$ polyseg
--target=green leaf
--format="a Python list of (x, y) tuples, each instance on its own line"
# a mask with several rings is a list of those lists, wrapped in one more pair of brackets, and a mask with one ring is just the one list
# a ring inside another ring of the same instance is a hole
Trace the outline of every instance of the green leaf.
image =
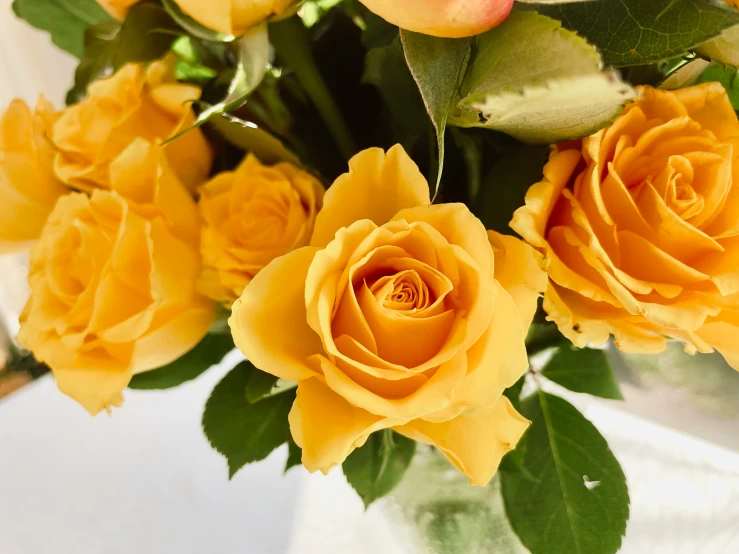
[(206, 404), (202, 422), (205, 434), (213, 448), (225, 456), (228, 461), (230, 478), (234, 476), (244, 465), (265, 459), (273, 450), (290, 439), (289, 423), (287, 417), (295, 398), (294, 390), (266, 398), (255, 404), (250, 404), (244, 393), (252, 373), (257, 370), (248, 362), (243, 362), (235, 367), (214, 389)]
[(419, 89), (427, 111), (436, 131), (439, 157), (438, 170), (434, 197), (438, 194), (444, 163), (444, 136), (450, 112), (470, 56), (471, 39), (453, 39), (434, 37), (401, 29), (400, 35), (406, 60), (411, 73)]
[(482, 127), (504, 132), (526, 142), (548, 144), (589, 135), (604, 127), (622, 112), (624, 105), (637, 95), (614, 71), (601, 71), (601, 60), (595, 48), (573, 32), (562, 28), (560, 22), (532, 12), (515, 12), (503, 24), (476, 38), (476, 55), (463, 81), (461, 97), (449, 119), (449, 124), (465, 127)]
[(273, 164), (281, 162), (287, 162), (297, 165), (302, 165), (300, 159), (286, 148), (280, 140), (253, 123), (242, 120), (230, 114), (220, 114), (209, 120), (208, 124), (229, 142), (241, 150), (252, 153), (262, 162), (266, 164)]
[(277, 377), (259, 370), (247, 361), (252, 367), (251, 373), (248, 379), (245, 392), (248, 403), (254, 404), (270, 396), (274, 388), (278, 381)]
[(401, 143), (407, 151), (411, 151), (413, 144), (428, 131), (431, 127), (420, 93), (407, 66), (400, 41), (397, 37), (391, 45), (372, 49), (367, 52), (365, 70), (362, 81), (374, 85), (378, 90), (389, 112), (389, 119), (397, 141)]
[(129, 384), (129, 388), (140, 390), (158, 390), (172, 388), (197, 378), (209, 368), (219, 363), (230, 352), (235, 348), (231, 334), (208, 334), (193, 349), (177, 360), (161, 368), (135, 375)]
[(494, 165), (486, 177), (476, 198), (472, 203), (471, 210), (484, 224), (485, 228), (506, 234), (512, 234), (509, 225), (515, 211), (524, 204), (524, 199), (527, 191), (534, 184), (542, 180), (543, 168), (547, 160), (549, 148), (545, 146), (531, 145), (518, 145), (514, 151), (505, 153)]
[(717, 82), (721, 84), (726, 90), (732, 105), (735, 110), (739, 110), (739, 78), (737, 75), (737, 69), (732, 67), (725, 67), (719, 64), (713, 63), (706, 68), (698, 79), (698, 83)]
[(532, 554), (615, 554), (620, 548), (629, 514), (629, 497), (625, 477), (618, 462), (611, 452), (606, 441), (592, 424), (571, 405), (562, 399), (539, 391), (532, 399), (527, 416), (534, 421), (527, 433), (527, 443), (523, 466), (534, 479), (518, 472), (501, 472), (502, 490), (507, 516), (515, 532)]
[(350, 454), (343, 464), (343, 471), (348, 481), (361, 497), (366, 508), (376, 500), (392, 491), (400, 482), (412, 459), (415, 452), (416, 442), (387, 429), (383, 431), (372, 434), (364, 445)]
[(587, 348), (580, 349), (566, 342), (559, 348), (541, 371), (541, 375), (554, 382), (574, 392), (583, 393), (608, 399), (623, 400), (618, 383), (614, 375), (606, 354), (603, 350)]
[(264, 77), (269, 66), (270, 58), (270, 49), (269, 38), (266, 23), (248, 30), (236, 43), (238, 54), (238, 64), (230, 79), (225, 96), (220, 102), (210, 105), (205, 109), (201, 111), (193, 125), (167, 140), (164, 144), (172, 141), (194, 128), (202, 125), (218, 115), (232, 111), (244, 104), (250, 93), (258, 87)]
[(516, 411), (521, 412), (521, 396), (522, 392), (526, 379), (526, 375), (523, 375), (514, 385), (506, 389), (503, 394), (508, 398)]
[(52, 42), (60, 48), (79, 58), (83, 56), (84, 35), (85, 29), (90, 25), (98, 24), (113, 19), (95, 0), (13, 0), (12, 9), (17, 16), (36, 28), (50, 33)]
[(169, 50), (179, 30), (174, 21), (159, 5), (153, 2), (140, 2), (130, 9), (123, 23), (112, 20), (88, 27), (85, 33), (84, 55), (75, 72), (75, 81), (74, 86), (67, 95), (67, 105), (72, 104), (84, 98), (89, 82), (108, 76), (130, 62), (144, 62), (160, 58)]
[(292, 468), (298, 466), (302, 464), (302, 449), (296, 444), (291, 437), (288, 441), (288, 457), (286, 462), (285, 471), (286, 472)]
[(702, 0), (601, 0), (597, 1), (552, 5), (528, 5), (540, 13), (561, 20), (564, 26), (582, 35), (598, 48), (606, 64), (619, 67), (652, 63), (686, 53), (695, 46), (715, 37), (728, 27), (739, 24), (739, 12), (731, 9), (720, 1)]
[(708, 58), (713, 61), (724, 64), (734, 66), (739, 66), (739, 24), (727, 29), (719, 36), (709, 41), (698, 46), (696, 50), (700, 55)]

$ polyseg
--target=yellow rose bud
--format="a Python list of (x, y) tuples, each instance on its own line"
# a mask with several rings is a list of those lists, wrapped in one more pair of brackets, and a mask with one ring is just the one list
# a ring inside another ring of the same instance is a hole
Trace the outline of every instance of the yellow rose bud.
[(303, 453), (303, 464), (311, 471), (326, 471), (340, 463), (373, 432), (389, 428), (418, 441), (435, 445), (476, 485), (485, 485), (494, 473), (503, 455), (513, 448), (528, 424), (501, 393), (522, 376), (528, 367), (525, 338), (540, 293), (547, 284), (541, 256), (520, 240), (487, 233), (479, 220), (462, 204), (430, 205), (428, 183), (400, 145), (386, 153), (379, 149), (364, 150), (350, 161), (350, 171), (329, 187), (309, 245), (276, 259), (256, 275), (234, 306), (229, 322), (238, 348), (260, 369), (284, 379), (298, 381), (297, 399), (289, 416), (292, 434)]
[(96, 0), (100, 5), (114, 17), (118, 19), (123, 20), (129, 8), (141, 0)]
[(177, 359), (196, 345), (207, 332), (214, 318), (214, 304), (196, 292), (196, 283), (200, 270), (198, 247), (199, 227), (197, 208), (188, 192), (162, 159), (158, 147), (138, 138), (111, 165), (111, 191), (95, 190), (91, 196), (79, 193), (67, 195), (59, 200), (31, 254), (29, 277), (31, 296), (22, 315), (18, 341), (52, 369), (60, 389), (79, 402), (92, 414), (121, 404), (123, 390), (135, 374), (163, 366)]
[(205, 3), (200, 0), (174, 0), (182, 11), (199, 23), (208, 28), (225, 34), (237, 36), (244, 34), (246, 30), (259, 24), (271, 18), (279, 17), (285, 14), (290, 7), (296, 4), (296, 0), (215, 0)]
[(68, 191), (55, 176), (52, 169), (54, 153), (46, 138), (47, 129), (56, 116), (53, 107), (42, 97), (38, 100), (34, 114), (21, 99), (14, 99), (0, 118), (0, 255), (29, 248), (32, 241), (38, 237), (57, 199)]
[[(196, 120), (190, 104), (201, 95), (198, 87), (175, 82), (171, 76), (172, 57), (145, 66), (138, 64), (127, 64), (110, 77), (89, 84), (87, 98), (65, 110), (51, 128), (50, 137), (58, 153), (55, 162), (55, 171), (60, 179), (71, 186), (86, 191), (110, 188), (110, 165), (133, 140), (139, 137), (153, 143), (162, 142), (192, 125)], [(207, 178), (212, 162), (212, 153), (200, 129), (193, 129), (163, 147), (169, 164), (190, 191), (194, 191)]]
[(271, 167), (262, 165), (256, 157), (249, 155), (235, 171), (221, 173), (201, 187), (199, 205), (204, 223), (201, 244), (201, 252), (204, 267), (198, 288), (206, 295), (229, 306), (240, 296), (246, 286), (257, 273), (275, 258), (308, 244), (312, 233), (316, 214), (321, 207), (324, 191), (320, 182), (309, 173), (285, 162)]
[(480, 34), (502, 23), (509, 16), (514, 0), (360, 0), (367, 8), (387, 21), (404, 29), (438, 37), (457, 38)]
[[(248, 29), (268, 20), (282, 17), (295, 12), (288, 9), (298, 4), (300, 0), (173, 0), (183, 13), (205, 27), (227, 35), (240, 36)], [(141, 0), (97, 0), (115, 18), (123, 19), (129, 8)]]
[(555, 146), (544, 172), (544, 180), (529, 189), (525, 207), (518, 209), (510, 226), (550, 258), (550, 281), (543, 306), (562, 333), (578, 346), (605, 343), (612, 334), (618, 346), (626, 352), (661, 352), (665, 346), (665, 336), (683, 340), (689, 352), (718, 350), (739, 370), (739, 123), (724, 88), (715, 82), (675, 91), (640, 88), (641, 99), (629, 106), (611, 126), (582, 141)]

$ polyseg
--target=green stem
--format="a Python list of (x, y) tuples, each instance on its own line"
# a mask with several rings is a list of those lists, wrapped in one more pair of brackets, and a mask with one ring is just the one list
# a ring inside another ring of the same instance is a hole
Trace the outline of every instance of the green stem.
[(305, 91), (316, 107), (344, 158), (348, 160), (356, 153), (357, 149), (354, 140), (348, 127), (335, 102), (333, 97), (321, 75), (311, 52), (311, 47), (308, 33), (299, 17), (292, 17), (285, 20), (271, 24), (269, 29), (271, 41), (278, 54), (295, 73)]

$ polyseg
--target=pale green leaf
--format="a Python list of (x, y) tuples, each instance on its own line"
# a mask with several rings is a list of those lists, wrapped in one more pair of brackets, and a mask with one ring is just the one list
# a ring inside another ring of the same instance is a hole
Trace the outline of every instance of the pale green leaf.
[(695, 59), (683, 65), (668, 76), (662, 83), (659, 88), (666, 90), (674, 90), (695, 85), (703, 72), (710, 63), (702, 59)]
[(574, 392), (583, 393), (608, 399), (623, 400), (619, 386), (605, 352), (603, 350), (587, 348), (581, 349), (565, 342), (554, 354), (541, 371), (541, 375), (558, 384)]
[(522, 462), (524, 471), (501, 472), (503, 498), (509, 521), (524, 545), (534, 554), (615, 554), (620, 548), (629, 514), (629, 497), (625, 476), (606, 441), (592, 424), (571, 405), (562, 399), (540, 391), (528, 399), (525, 413), (533, 422), (525, 437), (526, 447)]
[(606, 64), (614, 66), (642, 65), (655, 62), (683, 54), (698, 45), (717, 36), (724, 30), (739, 23), (739, 11), (731, 10), (728, 5), (718, 0), (600, 0), (596, 1), (553, 5), (539, 4), (526, 4), (529, 8), (562, 21), (564, 26), (579, 33), (598, 48)]
[(559, 22), (532, 12), (515, 12), (506, 22), (477, 38), (477, 53), (463, 82), (460, 99), (449, 120), (450, 124), (465, 127), (483, 127), (505, 132), (525, 142), (549, 144), (592, 134), (605, 126), (621, 113), (625, 104), (635, 96), (633, 89), (623, 82), (615, 71), (602, 71), (598, 52), (581, 37), (561, 27)]
[(193, 125), (167, 140), (165, 144), (172, 141), (194, 128), (202, 125), (216, 116), (236, 109), (245, 103), (250, 93), (258, 87), (265, 75), (270, 63), (271, 53), (266, 23), (248, 30), (237, 42), (238, 63), (230, 82), (224, 99), (214, 105), (207, 105), (206, 109), (201, 111)]
[(449, 115), (470, 55), (471, 39), (453, 39), (434, 37), (401, 29), (400, 35), (407, 64), (419, 89), (428, 113), (436, 130), (439, 156), (438, 172), (435, 187), (437, 194), (442, 174), (444, 162), (444, 137)]
[(190, 351), (170, 364), (161, 368), (135, 375), (129, 384), (129, 388), (141, 390), (158, 390), (176, 387), (199, 376), (211, 367), (219, 363), (230, 352), (235, 348), (231, 334), (208, 334)]
[(295, 391), (291, 390), (278, 395), (271, 396), (253, 404), (249, 403), (244, 393), (252, 373), (257, 370), (248, 362), (243, 362), (235, 367), (214, 389), (206, 404), (202, 422), (204, 432), (213, 448), (225, 456), (228, 461), (230, 478), (246, 464), (265, 459), (272, 451), (290, 439), (289, 423), (287, 417), (295, 398)]
[(726, 29), (720, 36), (698, 46), (696, 50), (699, 54), (713, 61), (732, 66), (739, 66), (739, 24)]
[(60, 48), (79, 58), (84, 54), (84, 31), (90, 25), (94, 25), (113, 19), (95, 0), (13, 0), (12, 7), (15, 14), (35, 28), (48, 32), (53, 43)]
[(376, 500), (389, 493), (401, 480), (412, 459), (415, 452), (416, 442), (387, 429), (371, 435), (363, 446), (354, 450), (344, 462), (342, 467), (348, 481), (361, 497), (366, 507)]

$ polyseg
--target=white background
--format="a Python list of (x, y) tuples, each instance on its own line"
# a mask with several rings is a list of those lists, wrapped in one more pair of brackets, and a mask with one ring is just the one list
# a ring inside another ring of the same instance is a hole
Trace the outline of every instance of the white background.
[[(189, 384), (167, 393), (128, 391), (125, 408), (94, 419), (56, 389), (51, 378), (42, 379), (0, 402), (0, 554), (377, 554), (415, 554), (396, 545), (382, 510), (375, 508), (366, 513), (340, 473), (310, 476), (300, 467), (283, 476), (285, 453), (281, 449), (264, 462), (246, 468), (229, 483), (225, 459), (211, 450), (200, 429), (200, 415), (209, 392), (237, 357), (233, 356), (226, 363)], [(631, 495), (631, 519), (622, 552), (629, 554), (731, 554), (739, 552), (739, 457), (735, 452), (697, 440), (622, 411), (617, 404), (581, 398), (575, 400), (608, 440), (628, 476)], [(40, 91), (60, 108), (75, 67), (74, 60), (52, 48), (47, 37), (14, 20), (8, 0), (0, 0), (0, 103), (3, 107), (16, 95), (32, 104)], [(0, 310), (16, 311), (24, 300), (22, 257), (0, 259)], [(685, 421), (684, 429), (697, 420), (688, 412), (669, 405), (655, 409), (649, 398), (635, 394), (627, 406), (640, 402), (637, 411), (664, 422)], [(702, 419), (700, 429), (690, 429), (723, 444), (736, 444), (737, 427)]]

